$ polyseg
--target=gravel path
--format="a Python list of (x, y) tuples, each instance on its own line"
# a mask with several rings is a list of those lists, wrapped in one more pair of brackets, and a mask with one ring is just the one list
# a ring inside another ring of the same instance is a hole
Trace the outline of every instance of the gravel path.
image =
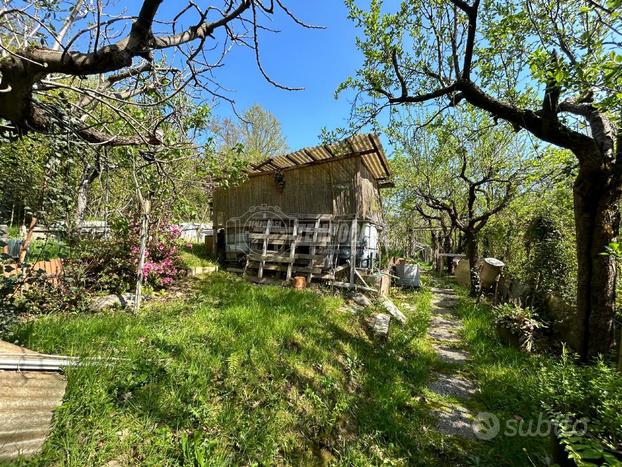
[(452, 370), (448, 373), (437, 373), (432, 379), (428, 386), (429, 390), (443, 398), (451, 398), (434, 412), (437, 417), (437, 429), (443, 434), (471, 439), (475, 437), (472, 427), (473, 417), (469, 410), (459, 403), (467, 400), (475, 394), (476, 386), (472, 381), (460, 374), (460, 366), (465, 364), (470, 358), (469, 353), (459, 348), (460, 340), (458, 333), (462, 327), (461, 321), (452, 313), (459, 301), (452, 289), (432, 288), (433, 297), (432, 306), (432, 318), (428, 333), (434, 342), (433, 346), (440, 361), (450, 365)]

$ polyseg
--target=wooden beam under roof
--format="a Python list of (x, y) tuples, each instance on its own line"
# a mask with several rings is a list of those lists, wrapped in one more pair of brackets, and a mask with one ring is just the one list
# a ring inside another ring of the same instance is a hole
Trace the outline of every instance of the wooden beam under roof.
[[(287, 161), (293, 165), (279, 166), (271, 159), (262, 162), (251, 167), (250, 175), (255, 176), (270, 173), (274, 171), (282, 171), (305, 167), (310, 165), (351, 158), (352, 157), (361, 157), (373, 154), (377, 157), (374, 162), (379, 159), (378, 163), (373, 164), (383, 173), (373, 173), (379, 170), (370, 171), (374, 177), (379, 183), (386, 184), (391, 183), (388, 177), (390, 173), (386, 157), (378, 139), (375, 135), (369, 134), (365, 135), (357, 135), (333, 144), (327, 144), (311, 148), (304, 148), (298, 151), (285, 155), (279, 156), (284, 162)], [(323, 158), (316, 157), (313, 153), (314, 150), (324, 150), (329, 157)], [(335, 152), (335, 148), (340, 148), (347, 149), (347, 153), (343, 155), (339, 155)], [(367, 149), (361, 150), (357, 150), (353, 143), (356, 137), (357, 142)], [(299, 162), (293, 157), (296, 153), (297, 157), (310, 159), (310, 162)], [(366, 166), (370, 163), (363, 160)]]

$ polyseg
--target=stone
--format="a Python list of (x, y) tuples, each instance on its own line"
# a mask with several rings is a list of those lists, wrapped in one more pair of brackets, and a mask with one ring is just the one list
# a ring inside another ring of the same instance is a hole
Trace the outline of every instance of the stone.
[(446, 318), (435, 314), (431, 319), (428, 335), (434, 339), (440, 341), (457, 342), (459, 341), (458, 332), (462, 327), (461, 323), (455, 320)]
[(372, 305), (372, 301), (366, 296), (359, 292), (357, 292), (352, 296), (352, 300), (358, 305), (365, 307), (371, 306)]
[(467, 361), (469, 357), (467, 353), (463, 351), (455, 349), (451, 349), (443, 346), (435, 346), (435, 348), (438, 358), (442, 361), (446, 363), (453, 364), (463, 364)]
[(454, 343), (458, 343), (460, 340), (456, 333), (452, 329), (440, 327), (435, 328), (430, 328), (428, 332), (429, 336), (438, 341), (442, 341)]
[(384, 337), (388, 336), (390, 320), (390, 316), (386, 314), (378, 313), (380, 314), (373, 315), (371, 319), (369, 324), (371, 329), (374, 334), (380, 337)]
[(384, 298), (381, 303), (384, 309), (393, 317), (403, 324), (406, 322), (406, 317), (389, 298)]
[(452, 375), (440, 374), (437, 379), (433, 381), (428, 385), (428, 389), (438, 395), (444, 397), (453, 397), (461, 399), (467, 399), (474, 395), (476, 391), (475, 386), (472, 381), (460, 375)]
[(358, 313), (361, 309), (359, 306), (355, 305), (350, 305), (346, 304), (339, 308), (340, 311), (354, 315), (358, 314)]
[(92, 300), (91, 305), (91, 310), (95, 312), (99, 312), (105, 309), (113, 307), (117, 307), (124, 308), (132, 306), (134, 302), (134, 295), (130, 293), (126, 293), (124, 294), (113, 294), (104, 296), (96, 297)]
[(472, 427), (473, 417), (465, 407), (458, 405), (452, 405), (435, 411), (438, 419), (437, 428), (440, 433), (450, 436), (454, 436), (467, 439), (475, 439), (475, 434)]

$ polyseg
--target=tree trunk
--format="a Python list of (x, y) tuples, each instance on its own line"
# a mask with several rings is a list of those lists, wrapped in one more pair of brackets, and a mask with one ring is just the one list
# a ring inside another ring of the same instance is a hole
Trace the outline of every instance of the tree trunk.
[(77, 193), (76, 208), (74, 218), (74, 224), (77, 230), (79, 229), (84, 220), (84, 218), (87, 206), (88, 194), (88, 190), (89, 184), (88, 179), (83, 178), (80, 182)]
[(11, 214), (9, 224), (12, 228), (14, 222), (15, 212), (15, 201), (13, 201), (12, 206)]
[(93, 165), (87, 164), (82, 173), (77, 193), (76, 208), (74, 218), (75, 228), (79, 230), (80, 227), (84, 220), (88, 201), (88, 194), (90, 186), (96, 179), (100, 173), (99, 164)]
[(479, 292), (479, 273), (477, 267), (477, 263), (479, 255), (478, 249), (477, 234), (471, 230), (467, 230), (464, 235), (466, 250), (466, 255), (469, 262), (471, 282), (470, 293), (472, 296), (476, 296)]
[(137, 272), (137, 278), (135, 292), (135, 296), (134, 311), (137, 313), (140, 309), (142, 298), (142, 289), (144, 281), (144, 272), (146, 249), (149, 233), (149, 221), (151, 206), (150, 200), (141, 200), (142, 220), (140, 234), (140, 242), (138, 263)]
[(441, 267), (440, 258), (439, 253), (440, 255), (439, 246), (440, 246), (439, 237), (438, 233), (434, 231), (431, 231), (431, 241), (432, 263), (435, 271), (441, 274)]
[(589, 173), (581, 169), (573, 186), (578, 268), (577, 279), (577, 305), (575, 347), (584, 362), (600, 353), (604, 354), (610, 350), (615, 309), (615, 290), (616, 268), (615, 258), (603, 254), (606, 246), (616, 238), (619, 230), (619, 213), (616, 198), (608, 187), (607, 178), (599, 172)]
[[(443, 249), (445, 253), (451, 253), (453, 249), (453, 243), (452, 234), (451, 232), (443, 237)], [(446, 266), (448, 275), (453, 275), (453, 258), (449, 256), (446, 259)]]

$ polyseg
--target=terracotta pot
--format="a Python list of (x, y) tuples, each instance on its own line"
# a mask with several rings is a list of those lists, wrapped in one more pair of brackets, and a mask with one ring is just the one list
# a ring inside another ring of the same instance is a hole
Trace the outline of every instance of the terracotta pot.
[(302, 289), (306, 288), (306, 277), (302, 276), (295, 276), (293, 279), (293, 287), (296, 289)]

